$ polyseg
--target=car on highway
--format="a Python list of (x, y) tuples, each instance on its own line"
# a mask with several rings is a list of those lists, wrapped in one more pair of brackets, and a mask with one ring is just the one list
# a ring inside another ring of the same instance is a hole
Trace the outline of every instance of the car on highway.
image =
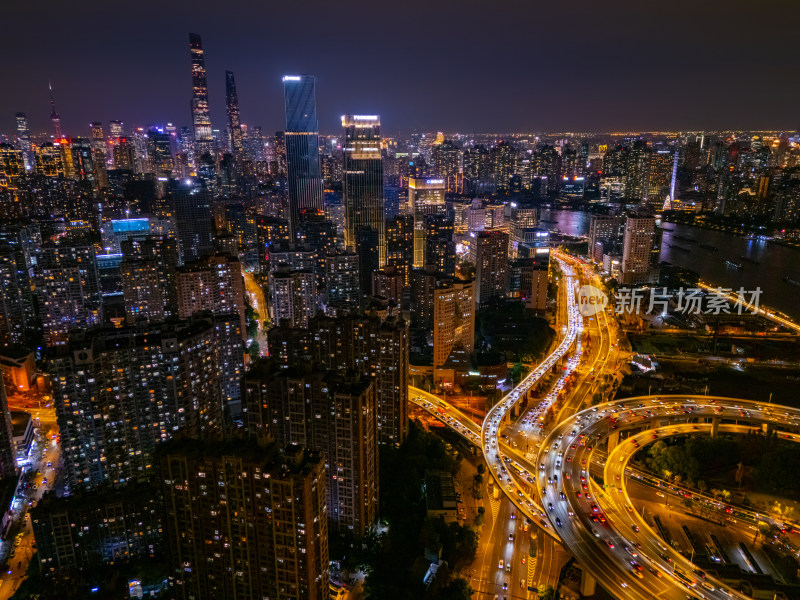
[(500, 570), (504, 569), (504, 561), (505, 560), (501, 559), (499, 561), (498, 567)]

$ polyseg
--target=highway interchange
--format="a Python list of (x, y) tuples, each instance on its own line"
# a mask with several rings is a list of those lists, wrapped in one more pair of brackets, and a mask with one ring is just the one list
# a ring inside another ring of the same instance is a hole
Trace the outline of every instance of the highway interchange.
[[(701, 396), (648, 396), (607, 403), (575, 413), (594, 386), (587, 378), (572, 392), (570, 401), (561, 409), (555, 426), (542, 441), (542, 416), (553, 405), (567, 378), (579, 367), (582, 355), (581, 335), (586, 325), (575, 301), (579, 278), (567, 255), (555, 256), (563, 274), (566, 293), (566, 324), (560, 344), (525, 379), (488, 412), (480, 428), (465, 415), (435, 396), (411, 387), (410, 398), (474, 444), (480, 443), (490, 474), (520, 513), (539, 526), (551, 539), (566, 546), (586, 572), (617, 598), (691, 598), (714, 599), (747, 598), (699, 569), (676, 550), (664, 543), (632, 506), (627, 487), (628, 462), (639, 447), (670, 436), (704, 433), (735, 432), (778, 426), (780, 437), (800, 441), (800, 410), (744, 400)], [(601, 335), (596, 355), (590, 361), (592, 374), (611, 360), (612, 345), (607, 315), (601, 310), (595, 322)], [(521, 415), (519, 405), (546, 374), (559, 369), (559, 377), (546, 396)], [(530, 582), (497, 566), (496, 584), (524, 589)], [(505, 433), (513, 429), (531, 442), (532, 452), (520, 453), (518, 444)], [(529, 597), (514, 590), (509, 597)], [(520, 417), (512, 428), (507, 427), (515, 417)]]

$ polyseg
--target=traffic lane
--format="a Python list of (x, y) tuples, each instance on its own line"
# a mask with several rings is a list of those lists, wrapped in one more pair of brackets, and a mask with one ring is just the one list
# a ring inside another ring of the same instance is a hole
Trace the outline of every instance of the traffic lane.
[[(606, 577), (601, 582), (610, 592), (626, 596), (636, 595), (643, 593), (638, 584), (638, 578), (629, 577), (632, 567), (630, 563), (632, 558), (622, 550), (623, 543), (604, 527), (591, 521), (591, 511), (587, 504), (583, 510), (579, 510), (573, 505), (575, 516), (571, 518), (567, 502), (558, 505), (553, 490), (548, 493), (550, 500), (554, 502), (554, 510), (547, 513), (553, 523), (557, 517), (562, 521), (561, 534), (565, 542), (575, 554), (581, 564), (590, 567), (588, 571), (593, 572), (592, 565), (596, 569), (595, 573), (605, 573)], [(667, 591), (670, 587), (659, 582), (651, 582), (649, 589), (655, 588), (661, 593)], [(577, 503), (579, 499), (567, 490), (566, 495), (573, 495), (572, 502)], [(614, 544), (614, 548), (610, 548), (607, 543), (610, 538)], [(598, 540), (603, 540), (599, 546)], [(595, 531), (599, 537), (594, 536)]]
[[(677, 432), (686, 433), (690, 433), (698, 430), (696, 425), (681, 425), (679, 426), (671, 426)], [(608, 465), (614, 466), (619, 470), (619, 466), (614, 459), (610, 455)], [(620, 444), (615, 451), (618, 454), (624, 452), (623, 448), (627, 447), (627, 444)], [(640, 437), (646, 435), (646, 432), (635, 437)]]

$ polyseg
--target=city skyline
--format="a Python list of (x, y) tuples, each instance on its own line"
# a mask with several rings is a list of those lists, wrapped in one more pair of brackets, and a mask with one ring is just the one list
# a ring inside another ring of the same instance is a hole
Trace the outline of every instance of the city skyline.
[[(148, 13), (123, 17), (91, 3), (80, 11), (67, 12), (54, 5), (50, 9), (53, 25), (38, 25), (44, 37), (81, 27), (88, 17), (98, 24), (91, 40), (104, 51), (87, 54), (84, 43), (62, 45), (55, 65), (49, 51), (36, 44), (18, 55), (0, 80), (10, 92), (0, 99), (0, 131), (11, 132), (15, 112), (27, 112), (34, 132), (48, 128), (49, 104), (48, 82), (52, 83), (57, 107), (65, 132), (77, 135), (92, 121), (118, 119), (141, 126), (167, 122), (190, 126), (186, 32), (194, 31), (203, 36), (206, 53), (212, 124), (222, 131), (225, 121), (225, 69), (236, 72), (243, 122), (270, 130), (282, 129), (280, 79), (286, 73), (309, 73), (318, 79), (321, 132), (336, 132), (340, 114), (382, 114), (386, 134), (409, 130), (478, 131), (600, 131), (650, 129), (766, 129), (792, 126), (792, 103), (798, 84), (781, 74), (792, 68), (789, 30), (790, 18), (778, 20), (743, 3), (707, 3), (684, 14), (686, 5), (651, 10), (624, 1), (614, 11), (582, 3), (571, 15), (556, 7), (525, 8), (515, 3), (502, 15), (480, 15), (482, 31), (498, 31), (499, 38), (474, 34), (478, 9), (446, 3), (402, 14), (357, 3), (348, 11), (316, 4), (308, 8), (318, 17), (307, 23), (313, 43), (292, 44), (302, 29), (291, 8), (276, 6), (268, 15), (226, 3), (225, 10), (240, 19), (234, 34), (209, 24), (220, 9), (200, 4), (192, 15), (170, 7), (160, 7), (160, 24), (153, 24)], [(28, 23), (35, 17), (30, 8), (8, 7), (9, 23)], [(350, 21), (368, 32), (356, 41), (340, 37), (341, 25)], [(27, 27), (16, 27), (5, 35), (9, 45), (26, 45)], [(401, 100), (408, 87), (424, 91), (424, 103)], [(137, 44), (136, 39), (147, 27), (161, 30), (148, 44)], [(657, 21), (661, 31), (675, 32), (663, 42), (646, 34)], [(759, 85), (736, 84), (747, 71), (759, 73)], [(377, 49), (366, 59), (359, 49), (369, 42)], [(362, 70), (352, 70), (347, 57), (358, 55)], [(739, 60), (727, 59), (738, 43), (742, 45)]]

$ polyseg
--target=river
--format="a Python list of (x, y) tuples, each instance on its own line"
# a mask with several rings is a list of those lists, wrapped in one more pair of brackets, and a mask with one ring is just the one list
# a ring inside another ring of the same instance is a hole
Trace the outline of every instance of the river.
[[(758, 288), (762, 290), (760, 300), (763, 304), (781, 311), (800, 320), (800, 287), (783, 281), (786, 276), (800, 283), (800, 250), (777, 245), (764, 240), (749, 240), (741, 236), (674, 223), (664, 223), (665, 228), (661, 252), (661, 260), (699, 273), (701, 278), (707, 283), (737, 290), (741, 287), (749, 291)], [(586, 212), (562, 210), (541, 210), (542, 227), (574, 235), (588, 235), (591, 214)], [(725, 264), (726, 260), (742, 264), (740, 269)], [(700, 244), (718, 249), (701, 248)]]

